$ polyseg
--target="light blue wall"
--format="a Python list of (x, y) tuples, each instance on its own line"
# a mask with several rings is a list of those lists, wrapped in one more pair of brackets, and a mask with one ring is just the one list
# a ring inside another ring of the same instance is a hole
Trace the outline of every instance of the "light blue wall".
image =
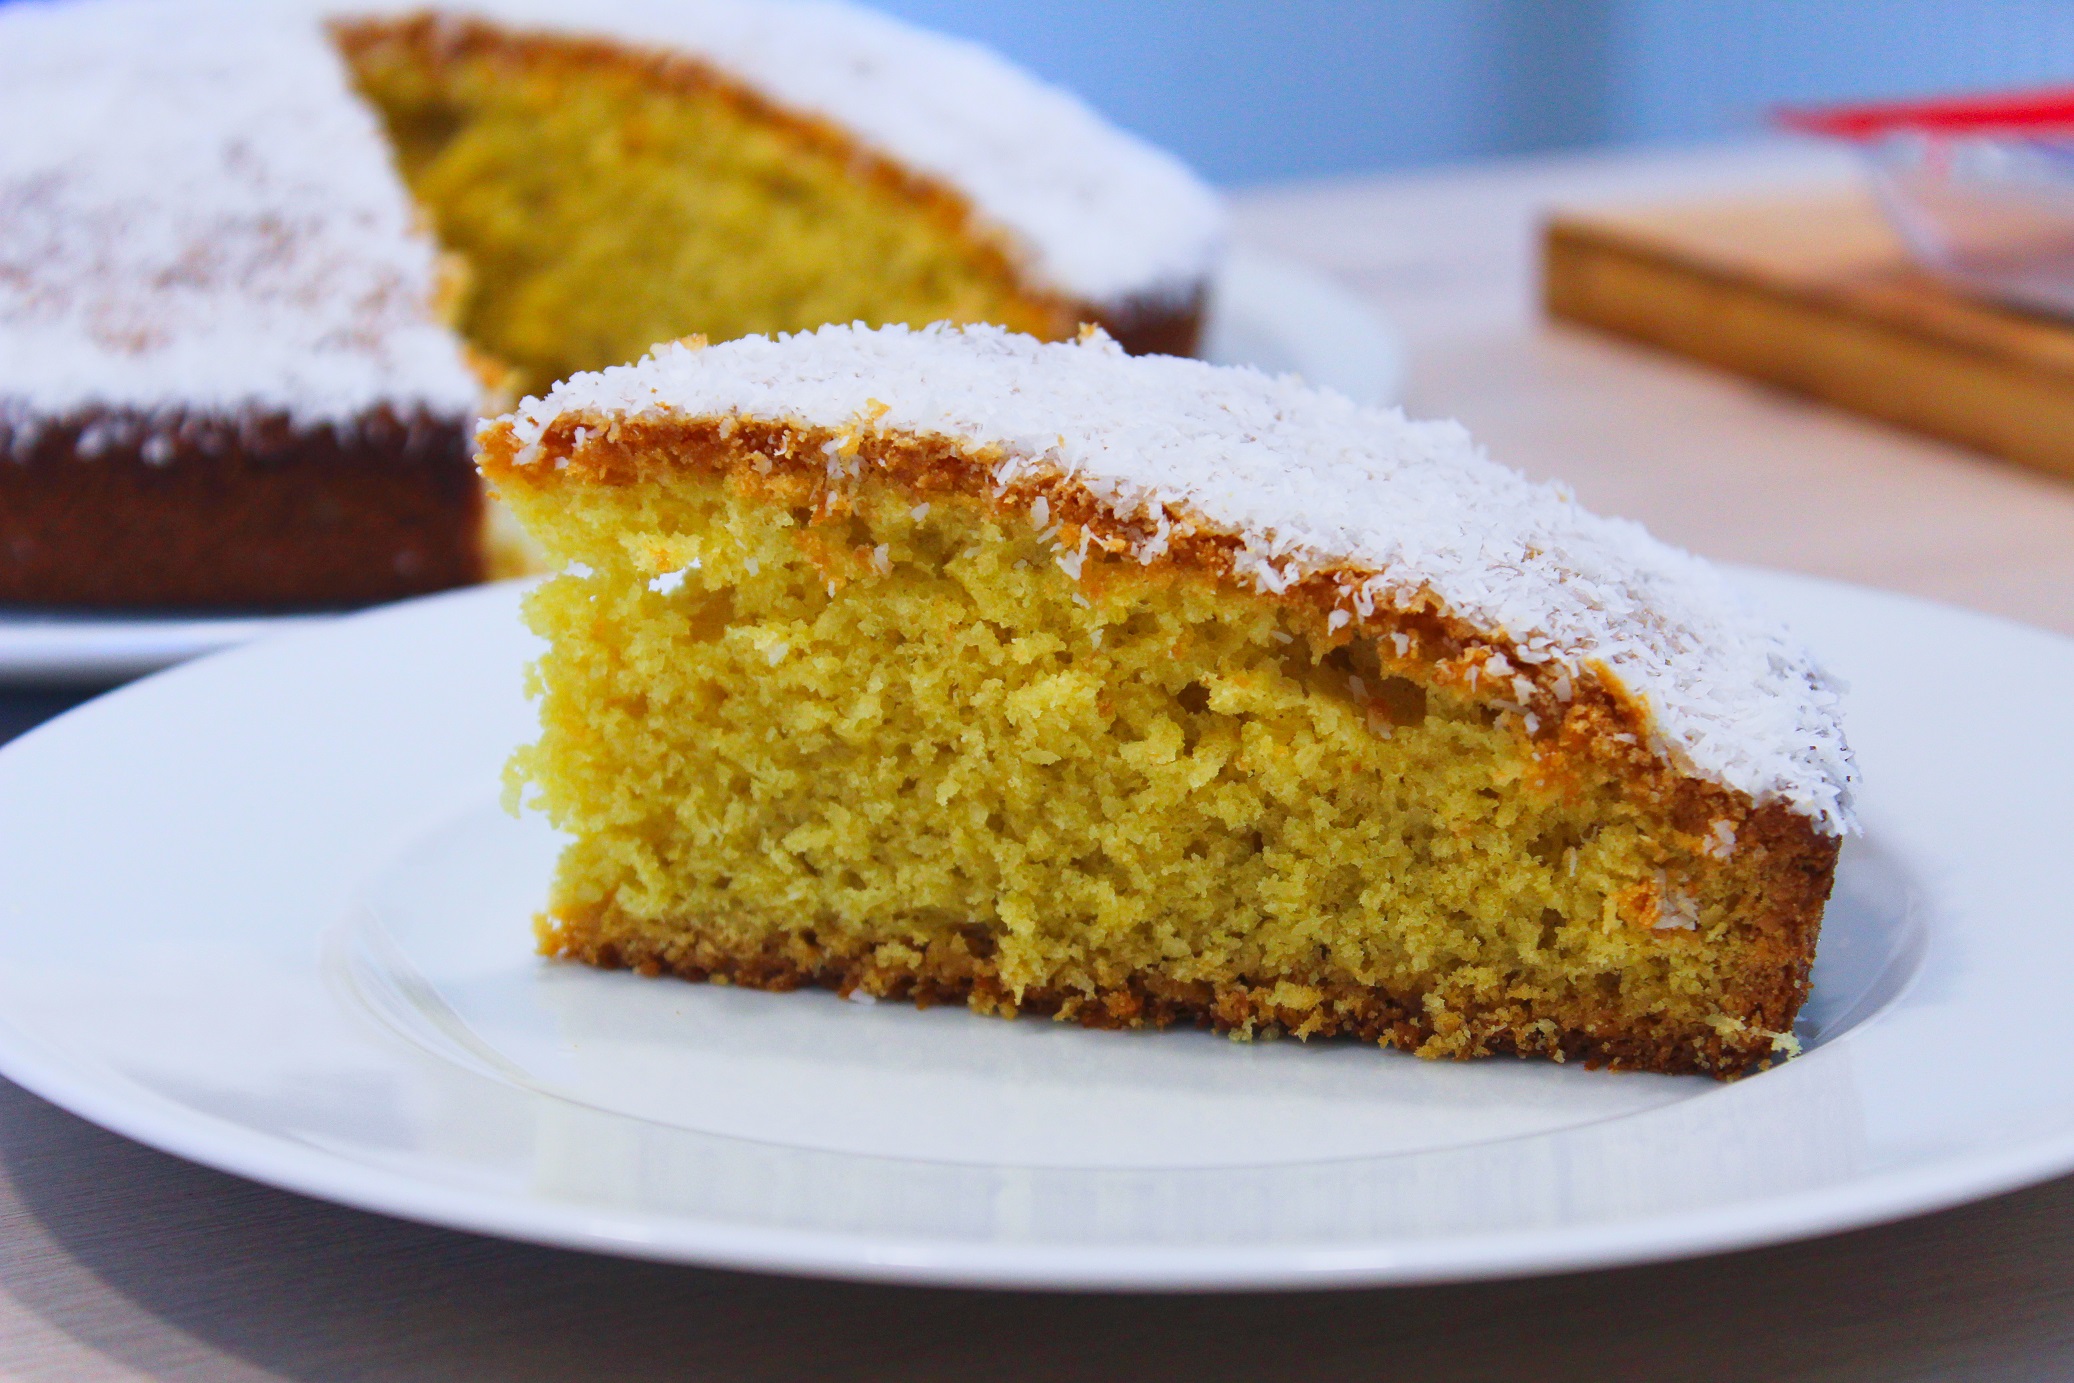
[(875, 0), (881, 7), (923, 24), (980, 39), (1053, 80), (1073, 88), (1119, 122), (1181, 153), (1216, 180), (1239, 182), (1424, 162), (1592, 138), (1604, 121), (1593, 88), (1605, 66), (1606, 0), (1156, 0)]
[(2074, 0), (1280, 0), (877, 0), (883, 7), (922, 23), (980, 39), (1080, 93), (1120, 122), (1180, 152), (1217, 181), (1236, 183), (1427, 164), (1461, 158), (1608, 142), (1697, 139), (1758, 129), (1765, 111), (1780, 102), (1843, 99), (2074, 80)]

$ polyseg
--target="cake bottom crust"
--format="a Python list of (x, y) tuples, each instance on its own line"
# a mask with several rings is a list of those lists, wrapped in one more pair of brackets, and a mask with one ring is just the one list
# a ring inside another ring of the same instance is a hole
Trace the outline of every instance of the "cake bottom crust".
[[(1092, 991), (1032, 987), (1017, 995), (999, 977), (986, 933), (976, 928), (939, 938), (921, 950), (900, 942), (866, 947), (831, 947), (811, 932), (770, 933), (753, 943), (733, 944), (686, 926), (666, 948), (591, 919), (541, 917), (537, 925), (542, 953), (606, 968), (773, 991), (818, 987), (876, 998), (910, 999), (920, 1008), (961, 1001), (977, 1013), (1009, 1018), (1031, 1013), (1098, 1029), (1197, 1027), (1245, 1039), (1282, 1036), (1351, 1038), (1409, 1051), (1423, 1058), (1460, 1060), (1504, 1054), (1582, 1061), (1587, 1068), (1735, 1078), (1767, 1068), (1780, 1054), (1770, 1033), (1620, 1019), (1589, 1020), (1589, 1026), (1565, 1025), (1515, 1004), (1430, 1003), (1425, 995), (1293, 976), (1237, 977), (1221, 982), (1185, 981), (1142, 970), (1120, 984)], [(1317, 998), (1310, 1007), (1295, 1007), (1279, 999), (1292, 985)]]

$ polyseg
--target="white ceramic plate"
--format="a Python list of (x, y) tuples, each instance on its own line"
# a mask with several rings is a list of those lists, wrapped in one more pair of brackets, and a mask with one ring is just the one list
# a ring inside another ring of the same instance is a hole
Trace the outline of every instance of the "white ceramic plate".
[[(1237, 249), (1229, 255), (1213, 286), (1205, 328), (1204, 355), (1217, 363), (1254, 365), (1275, 373), (1295, 372), (1315, 384), (1332, 387), (1362, 403), (1386, 405), (1398, 402), (1403, 360), (1396, 338), (1361, 301), (1325, 275), (1272, 256)], [(57, 612), (0, 605), (0, 685), (107, 686), (325, 617), (320, 615), (212, 617)]]
[(2074, 1168), (2074, 1066), (2061, 1055), (2074, 989), (2074, 905), (2065, 882), (2065, 829), (2074, 816), (2074, 727), (2057, 710), (2074, 678), (2074, 642), (1937, 606), (1799, 578), (1751, 577), (1851, 682), (1850, 729), (1863, 757), (1865, 836), (1848, 847), (1801, 1030), (1808, 1055), (1735, 1085), (1515, 1061), (1439, 1065), (1356, 1044), (1232, 1043), (1194, 1032), (1123, 1033), (655, 980), (538, 960), (529, 939), (556, 841), (494, 805), (501, 762), (531, 727), (518, 670), (530, 653), (509, 585), (416, 601), (191, 664), (93, 701), (0, 751), (0, 1072), (70, 1109), (154, 1146), (283, 1187), (441, 1225), (617, 1253), (765, 1269), (939, 1283), (1178, 1288), (1409, 1282), (1609, 1265), (1809, 1235), (1955, 1203)]

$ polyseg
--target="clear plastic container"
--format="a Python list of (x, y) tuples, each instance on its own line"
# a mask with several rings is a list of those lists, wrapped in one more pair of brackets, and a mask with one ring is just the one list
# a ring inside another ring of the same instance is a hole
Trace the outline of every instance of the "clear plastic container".
[(1878, 197), (1912, 254), (1924, 267), (1969, 292), (2022, 308), (2074, 319), (2074, 92), (2062, 90), (1953, 101), (1784, 113), (1781, 122), (1795, 129), (1857, 141), (1865, 151)]

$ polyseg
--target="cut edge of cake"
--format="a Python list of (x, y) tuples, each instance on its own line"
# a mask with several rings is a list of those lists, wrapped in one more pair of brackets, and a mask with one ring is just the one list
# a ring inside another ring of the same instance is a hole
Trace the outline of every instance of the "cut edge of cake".
[(1174, 156), (1108, 121), (1076, 96), (1033, 75), (987, 47), (839, 0), (596, 0), (575, 12), (562, 0), (273, 0), (339, 21), (443, 15), (539, 35), (611, 43), (702, 66), (788, 118), (840, 130), (844, 141), (957, 198), (993, 233), (1005, 238), (1035, 285), (1117, 321), (1194, 305), (1223, 245), (1225, 216), (1216, 193)]

